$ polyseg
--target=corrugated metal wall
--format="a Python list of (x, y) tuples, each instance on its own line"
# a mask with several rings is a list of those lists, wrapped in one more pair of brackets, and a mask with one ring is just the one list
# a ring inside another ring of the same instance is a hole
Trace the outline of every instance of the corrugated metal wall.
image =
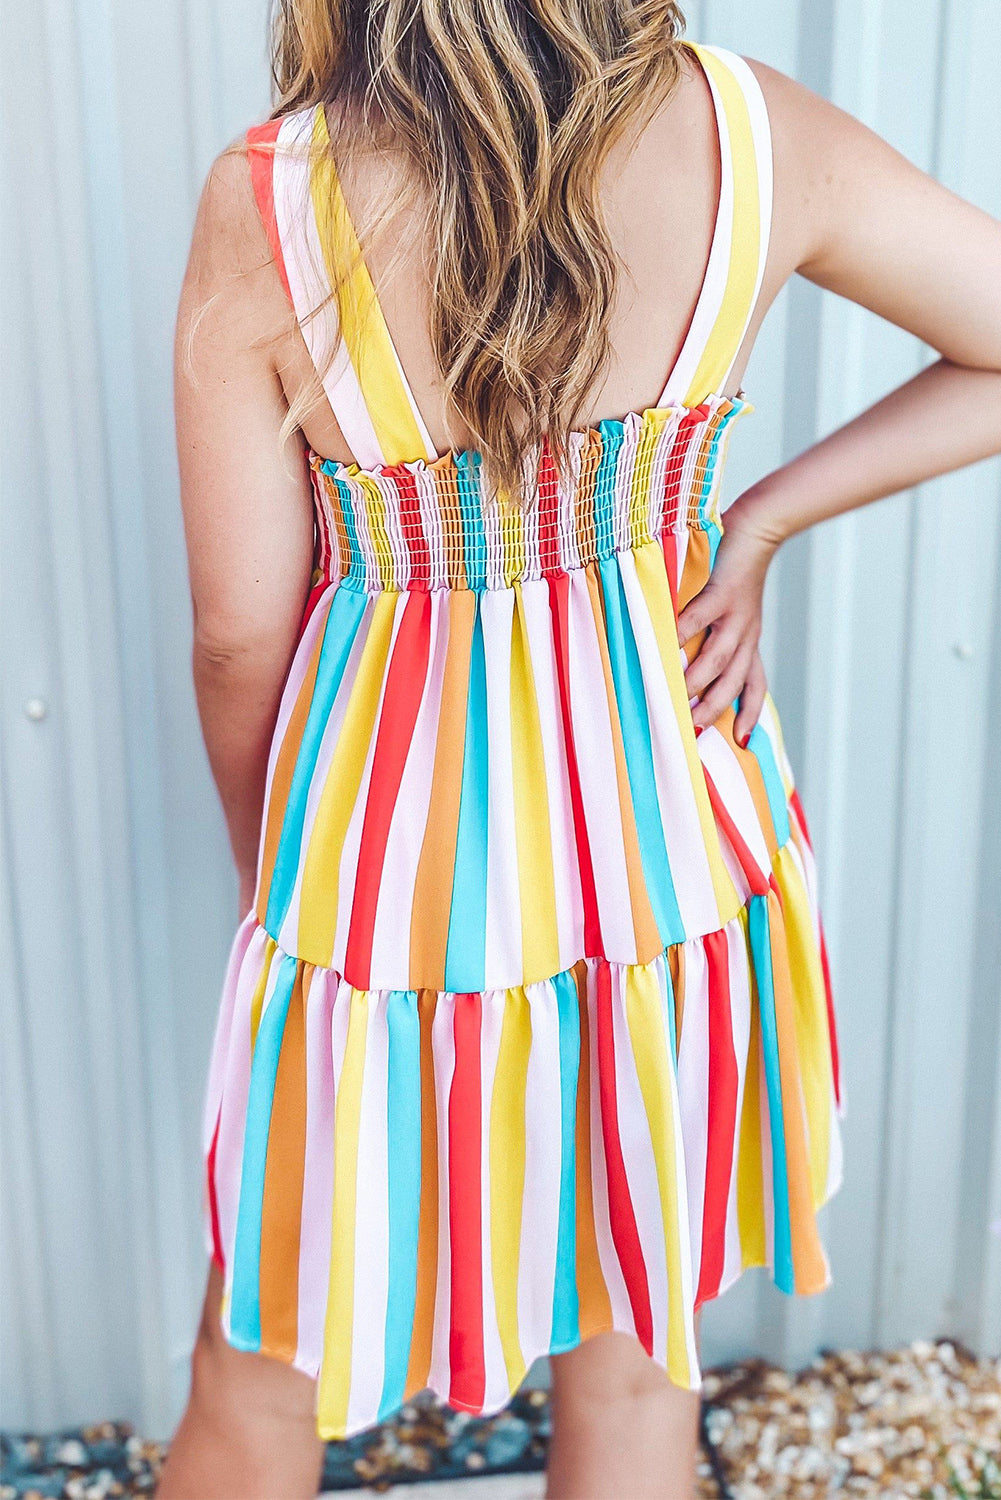
[[(236, 0), (41, 0), (35, 7), (9, 0), (4, 55), (4, 497), (2, 1221), (4, 1422), (46, 1425), (116, 1413), (164, 1433), (178, 1407), (203, 1272), (199, 1222), (198, 1110), (220, 975), (236, 909), (221, 825), (200, 744), (188, 674), (189, 622), (171, 435), (170, 330), (196, 193), (212, 154), (266, 107), (263, 15)], [(794, 1306), (751, 1277), (706, 1318), (709, 1358), (755, 1349), (796, 1362), (822, 1344), (872, 1344), (949, 1331), (985, 1349), (1001, 1350), (1001, 920), (1001, 656), (999, 467), (986, 464), (801, 538), (781, 557), (769, 604), (772, 676), (822, 858), (849, 1095), (847, 1187), (826, 1216), (836, 1284), (827, 1296)], [(837, 99), (958, 190), (999, 211), (1001, 11), (994, 0), (710, 0), (690, 8), (691, 33), (766, 59)], [(798, 285), (772, 313), (746, 380), (759, 408), (734, 448), (730, 492), (916, 369), (923, 355), (912, 339)]]

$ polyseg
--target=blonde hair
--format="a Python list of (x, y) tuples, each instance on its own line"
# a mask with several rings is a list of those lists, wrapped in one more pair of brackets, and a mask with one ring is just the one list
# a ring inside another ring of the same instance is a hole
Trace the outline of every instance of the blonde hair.
[(447, 399), (474, 436), (490, 486), (517, 497), (523, 493), (526, 459), (546, 437), (558, 465), (566, 461), (567, 439), (609, 357), (608, 325), (618, 263), (604, 225), (598, 193), (602, 165), (611, 146), (627, 126), (649, 116), (677, 83), (683, 16), (673, 0), (278, 0), (273, 23), (273, 68), (277, 94), (275, 115), (314, 104), (372, 119), (405, 154), (427, 212), (431, 276), (431, 336)]

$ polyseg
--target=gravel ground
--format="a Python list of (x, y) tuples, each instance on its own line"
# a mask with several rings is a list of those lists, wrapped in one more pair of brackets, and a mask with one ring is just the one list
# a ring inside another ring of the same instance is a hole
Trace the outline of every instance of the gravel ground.
[[(711, 1373), (706, 1380), (706, 1428), (716, 1467), (733, 1500), (814, 1500), (833, 1495), (868, 1497), (925, 1497), (936, 1500), (966, 1495), (973, 1500), (1001, 1500), (1001, 1360), (977, 1359), (949, 1342), (922, 1343), (884, 1354), (841, 1353), (824, 1355), (796, 1377), (757, 1361)], [(721, 1490), (708, 1472), (700, 1476), (701, 1496), (717, 1496)]]
[[(797, 1376), (755, 1360), (706, 1375), (703, 1450), (698, 1493), (707, 1500), (814, 1500), (834, 1496), (929, 1500), (1001, 1500), (1001, 1360), (978, 1359), (949, 1342), (921, 1343), (889, 1353), (824, 1355)], [(481, 1423), (421, 1402), (410, 1405), (396, 1420), (348, 1445), (330, 1445), (326, 1483), (341, 1492), (365, 1482), (378, 1491), (421, 1474), (444, 1481), (426, 1488), (392, 1489), (393, 1496), (448, 1495), (453, 1500), (475, 1500), (480, 1490), (474, 1475), (501, 1469), (539, 1468), (548, 1431), (548, 1404), (544, 1392), (525, 1392), (499, 1417)], [(0, 1500), (90, 1500), (151, 1494), (164, 1449), (135, 1436), (125, 1424), (109, 1424), (48, 1436), (3, 1434)], [(485, 1498), (497, 1490), (496, 1500), (524, 1500), (542, 1493), (538, 1476), (519, 1481), (490, 1480), (481, 1487)]]

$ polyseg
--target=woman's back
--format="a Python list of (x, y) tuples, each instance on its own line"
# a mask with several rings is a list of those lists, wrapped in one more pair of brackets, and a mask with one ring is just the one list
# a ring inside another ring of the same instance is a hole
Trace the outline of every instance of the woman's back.
[[(691, 56), (675, 91), (650, 119), (613, 146), (599, 193), (613, 246), (622, 263), (610, 328), (612, 356), (605, 378), (590, 396), (587, 418), (591, 423), (657, 404), (679, 354), (703, 283), (719, 205), (721, 166), (716, 110), (704, 71)], [(364, 128), (356, 122), (357, 136), (338, 157), (339, 174), (350, 216), (365, 241), (365, 224), (389, 202), (392, 212), (364, 253), (393, 342), (419, 411), (424, 415), (435, 453), (474, 445), (453, 411), (448, 421), (442, 397), (442, 379), (429, 338), (429, 254), (426, 200), (414, 200), (412, 173), (402, 155), (366, 146)], [(280, 361), (286, 393), (292, 406), (307, 404), (301, 425), (314, 452), (349, 463), (355, 459), (326, 403), (316, 399), (315, 367), (295, 327), (290, 327)], [(287, 301), (274, 279), (271, 318), (261, 325), (269, 333), (287, 317)], [(729, 393), (736, 390), (753, 341), (753, 332), (736, 361)], [(259, 240), (260, 224), (250, 221), (247, 234)], [(754, 330), (765, 308), (759, 307)]]

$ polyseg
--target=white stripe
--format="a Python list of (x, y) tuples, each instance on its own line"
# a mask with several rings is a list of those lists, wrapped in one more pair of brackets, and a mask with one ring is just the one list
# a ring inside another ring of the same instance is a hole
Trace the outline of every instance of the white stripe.
[(506, 991), (488, 991), (482, 995), (480, 1052), (481, 1066), (481, 1229), (484, 1364), (485, 1369), (484, 1410), (491, 1410), (507, 1404), (511, 1394), (498, 1324), (493, 1280), (490, 1157), (491, 1110), (506, 998)]
[(377, 707), (368, 744), (360, 783), (346, 831), (339, 864), (337, 917), (331, 965), (343, 975), (358, 866), (358, 857), (370, 786), (375, 750), (382, 718), (387, 682), (404, 609), (408, 595), (396, 595), (389, 647), (382, 670)]
[[(411, 985), (410, 963), (411, 925), (417, 873), (430, 802), (449, 629), (449, 596), (441, 592), (430, 594), (429, 656), (427, 676), (389, 828), (372, 938), (372, 987), (406, 989)], [(447, 872), (438, 872), (438, 878), (447, 878)]]
[(545, 580), (525, 580), (521, 587), (524, 615), (541, 729), (550, 827), (560, 971), (570, 968), (584, 953), (583, 910), (566, 753), (563, 741), (549, 586)]
[[(754, 800), (749, 787), (731, 744), (714, 726), (703, 731), (697, 741), (700, 756), (714, 783), (726, 809), (766, 879), (771, 870), (771, 859)], [(721, 835), (721, 844), (728, 844), (725, 835)], [(746, 889), (746, 878), (739, 888)]]
[(597, 628), (584, 569), (569, 575), (568, 600), (568, 689), (585, 821), (592, 858), (604, 953), (620, 963), (636, 961), (636, 945), (622, 828), (622, 819), (606, 682), (596, 632)]
[(636, 570), (635, 554), (626, 551), (617, 559), (641, 668), (650, 727), (651, 745), (659, 805), (672, 879), (686, 935), (714, 931), (719, 926), (719, 913), (709, 861), (685, 749), (648, 606)]
[(678, 1061), (678, 1090), (687, 1179), (687, 1195), (693, 1280), (697, 1288), (700, 1277), (707, 1154), (709, 1053), (708, 1016), (708, 965), (701, 939), (695, 938), (684, 943), (684, 988), (682, 1022)]
[(527, 1071), (525, 1105), (525, 1169), (517, 1287), (519, 1343), (528, 1363), (550, 1350), (560, 1203), (561, 1135), (558, 1125), (559, 1080), (559, 1033), (556, 990), (551, 981), (529, 986), (524, 992), (530, 1009), (531, 1041)]
[(267, 827), (270, 800), (275, 769), (293, 711), (308, 671), (310, 662), (318, 637), (324, 629), (336, 586), (332, 583), (316, 603), (298, 644), (283, 690), (278, 716), (270, 745), (266, 784), (267, 796), (257, 859), (257, 884), (259, 888), (264, 852), (264, 831)]
[[(700, 1383), (700, 1359), (695, 1330), (694, 1315), (695, 1284), (691, 1253), (691, 1231), (688, 1210), (688, 1173), (680, 1108), (679, 1091), (676, 1070), (670, 1076), (670, 1091), (675, 1148), (675, 1197), (678, 1226), (681, 1287), (670, 1289), (681, 1297), (688, 1365), (693, 1388)], [(665, 957), (661, 957), (657, 963), (666, 1037), (670, 1035), (670, 1024), (666, 1008), (674, 1005), (673, 987)]]
[(260, 928), (256, 928), (239, 972), (231, 1026), (226, 1050), (215, 1162), (216, 1188), (220, 1235), (225, 1265), (226, 1310), (224, 1325), (228, 1331), (229, 1294), (232, 1284), (234, 1255), (251, 1066), (250, 1008), (262, 968), (268, 935)]
[(299, 952), (298, 930), (302, 880), (309, 844), (323, 792), (342, 729), (347, 708), (371, 625), (375, 596), (367, 602), (356, 632), (340, 683), (324, 726), (313, 773), (308, 790), (300, 844), (296, 861), (296, 876), (287, 913), (278, 935), (281, 946), (288, 952)]
[(340, 337), (335, 302), (329, 302), (331, 289), (316, 225), (310, 186), (310, 151), (316, 106), (299, 110), (282, 121), (274, 158), (273, 191), (276, 225), (292, 301), (304, 342), (339, 426), (358, 464), (372, 468), (383, 459), (348, 352)]
[(602, 1126), (597, 1037), (596, 963), (589, 963), (587, 967), (587, 1005), (588, 1009), (591, 1183), (595, 1234), (599, 1262), (609, 1298), (614, 1329), (635, 1334), (635, 1326), (630, 1302), (617, 1252), (612, 1238), (607, 1186), (607, 1173)]
[(674, 367), (666, 383), (658, 405), (662, 407), (682, 402), (695, 375), (716, 321), (727, 286), (734, 215), (734, 175), (728, 125), (721, 95), (708, 71), (693, 53), (710, 87), (716, 120), (721, 171), (718, 208), (703, 282), (688, 331)]
[(634, 1213), (651, 1307), (654, 1357), (664, 1365), (667, 1353), (667, 1316), (669, 1293), (667, 1274), (667, 1229), (664, 1223), (656, 1159), (644, 1097), (638, 1079), (631, 1032), (628, 1024), (626, 987), (628, 980), (624, 967), (614, 965), (611, 970), (611, 1005), (614, 1045), (617, 1116), (617, 1127), (630, 1197)]
[(485, 990), (519, 983), (523, 973), (520, 884), (518, 870), (512, 764), (511, 699), (511, 651), (514, 593), (512, 589), (486, 591), (480, 596), (487, 695), (488, 783), (487, 880), (485, 964)]
[(773, 168), (770, 124), (765, 101), (756, 75), (741, 56), (720, 47), (706, 47), (729, 68), (740, 88), (748, 111), (756, 164), (759, 207), (759, 254), (754, 289), (740, 336), (733, 346), (733, 355), (719, 389), (725, 389), (735, 362), (742, 346), (756, 306), (766, 266), (770, 235), (773, 191)]

